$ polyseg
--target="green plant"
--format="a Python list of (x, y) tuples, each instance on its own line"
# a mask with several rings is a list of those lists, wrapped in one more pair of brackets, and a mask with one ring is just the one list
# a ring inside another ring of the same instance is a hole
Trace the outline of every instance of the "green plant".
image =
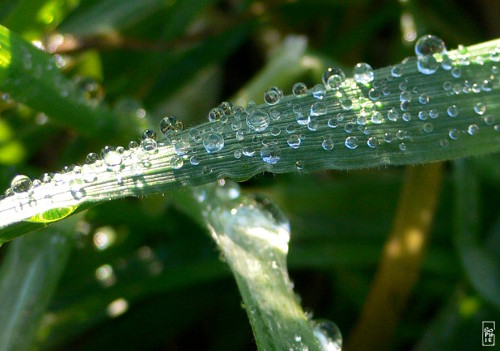
[[(246, 180), (261, 172), (300, 173), (333, 169), (345, 170), (392, 165), (413, 165), (496, 152), (500, 147), (497, 64), (500, 60), (500, 40), (446, 51), (439, 39), (431, 36), (418, 41), (419, 55), (392, 66), (374, 70), (364, 63), (356, 66), (351, 79), (340, 69), (324, 69), (328, 63), (322, 56), (307, 51), (304, 37), (288, 37), (259, 74), (232, 101), (257, 100), (270, 85), (290, 86), (300, 78), (324, 81), (308, 90), (297, 84), (287, 96), (278, 88), (267, 89), (264, 104), (249, 104), (245, 109), (225, 102), (209, 112), (210, 122), (183, 130), (181, 122), (171, 117), (157, 119), (174, 86), (194, 76), (195, 67), (219, 60), (260, 26), (258, 3), (234, 9), (242, 23), (177, 52), (174, 39), (207, 3), (202, 1), (164, 5), (157, 1), (82, 4), (66, 16), (76, 4), (70, 1), (61, 6), (27, 1), (8, 10), (3, 22), (29, 36), (40, 31), (34, 18), (18, 22), (29, 10), (52, 19), (41, 26), (47, 33), (56, 28), (74, 34), (77, 49), (109, 47), (132, 50), (173, 48), (172, 52), (154, 52), (137, 59), (132, 55), (121, 65), (132, 83), (123, 80), (112, 64), (120, 61), (115, 54), (86, 50), (65, 67), (68, 75), (112, 76), (107, 86), (108, 100), (115, 101), (112, 108), (102, 100), (102, 92), (96, 82), (80, 78), (73, 83), (58, 70), (65, 57), (51, 57), (5, 27), (0, 27), (0, 89), (5, 92), (3, 113), (19, 121), (50, 118), (75, 144), (67, 143), (57, 162), (69, 165), (68, 159), (95, 149), (97, 143), (127, 142), (147, 125), (159, 124), (162, 138), (150, 129), (126, 148), (105, 146), (99, 154), (89, 153), (86, 162), (34, 181), (25, 176), (16, 176), (0, 205), (1, 239), (2, 243), (37, 229), (46, 230), (14, 241), (2, 269), (2, 292), (15, 300), (5, 299), (4, 349), (27, 348), (34, 337), (41, 348), (64, 347), (90, 329), (103, 324), (105, 316), (117, 317), (149, 295), (183, 299), (181, 289), (225, 276), (227, 272), (212, 256), (207, 260), (203, 253), (209, 245), (198, 236), (179, 235), (167, 241), (156, 234), (168, 229), (182, 234), (208, 229), (236, 279), (259, 349), (323, 349), (334, 346), (338, 338), (331, 324), (309, 321), (292, 290), (286, 267), (290, 230), (287, 218), (265, 199), (247, 194), (228, 179)], [(424, 261), (424, 255), (440, 189), (441, 167), (430, 164), (408, 170), (396, 220), (377, 274), (381, 283), (374, 283), (362, 317), (347, 348), (387, 347)], [(456, 247), (474, 291), (498, 314), (498, 262), (494, 252), (486, 254), (479, 241), (476, 221), (463, 204), (476, 202), (477, 192), (462, 189), (475, 182), (469, 173), (480, 170), (498, 184), (493, 155), (476, 161), (458, 162), (455, 167), (456, 203)], [(49, 313), (42, 317), (72, 246), (85, 246), (86, 239), (74, 239), (75, 227), (85, 236), (92, 221), (101, 224), (92, 237), (98, 253), (85, 250), (67, 269), (77, 277), (65, 279), (68, 290), (59, 292)], [(297, 258), (297, 267), (326, 267), (330, 260), (363, 249), (356, 246), (338, 249), (335, 241), (323, 247), (326, 237), (320, 237)], [(35, 149), (57, 133), (43, 126), (21, 129), (20, 135), (36, 139), (26, 151), (38, 156)], [(193, 104), (193, 99), (207, 93), (203, 81), (178, 92), (169, 104)], [(322, 189), (311, 189), (304, 175), (287, 180), (304, 194), (310, 192), (311, 202), (323, 202)], [(169, 328), (171, 334), (196, 321), (197, 311), (179, 311)], [(41, 259), (17, 259), (40, 245), (40, 256), (49, 258), (55, 244), (61, 255), (48, 267), (40, 266)], [(141, 203), (119, 202), (114, 207), (92, 206), (115, 198), (166, 193), (165, 198), (146, 198)], [(454, 272), (446, 256), (437, 255), (426, 267), (432, 273)], [(380, 306), (392, 310), (386, 333), (367, 334), (384, 311)], [(47, 50), (63, 51), (71, 38), (57, 35), (46, 43)], [(379, 248), (366, 247), (356, 262), (363, 265), (375, 262)], [(384, 185), (385, 178), (369, 173), (365, 192)], [(153, 114), (133, 101), (119, 98), (130, 93), (141, 97)], [(155, 43), (147, 38), (157, 25), (162, 25), (162, 41)], [(89, 293), (82, 293), (86, 278), (95, 271), (96, 279)], [(358, 197), (349, 193), (360, 184), (348, 182), (348, 190), (341, 198), (349, 202)], [(279, 193), (279, 184), (268, 190), (278, 203), (289, 196)], [(363, 212), (359, 203), (352, 208), (362, 213), (358, 219), (377, 211), (371, 203)], [(108, 326), (117, 333), (131, 327), (123, 320)], [(4, 145), (24, 150), (7, 131)], [(474, 316), (491, 313), (475, 299)], [(210, 298), (193, 292), (184, 304)], [(399, 302), (380, 304), (391, 292), (400, 297)], [(208, 88), (213, 84), (214, 72), (200, 72), (201, 78), (208, 75)], [(46, 280), (32, 279), (35, 268), (47, 276)], [(440, 342), (430, 337), (421, 342), (431, 348)], [(18, 312), (38, 307), (28, 319)], [(166, 11), (168, 22), (154, 13), (159, 9)], [(230, 347), (228, 340), (213, 342), (221, 348)], [(151, 314), (137, 309), (139, 321)], [(139, 347), (154, 348), (155, 340), (150, 340)], [(496, 246), (498, 235), (494, 228), (490, 239)], [(194, 38), (188, 35), (180, 44), (189, 45)], [(100, 347), (99, 335), (88, 347)], [(396, 273), (403, 278), (391, 288)], [(96, 25), (89, 29), (89, 18), (95, 19)], [(14, 288), (24, 293), (12, 298)], [(127, 38), (128, 31), (142, 40)], [(394, 178), (390, 178), (390, 188), (397, 186)], [(121, 30), (121, 34), (109, 31), (109, 27)], [(9, 162), (18, 162), (21, 152)], [(314, 228), (314, 219), (304, 228)], [(365, 338), (366, 346), (355, 343)], [(86, 261), (93, 268), (82, 269)], [(171, 264), (173, 272), (163, 272)], [(106, 249), (117, 240), (116, 248)], [(124, 337), (122, 347), (130, 346)], [(99, 69), (101, 60), (108, 66)], [(416, 279), (404, 279), (410, 273)], [(173, 305), (161, 302), (169, 310)], [(207, 109), (208, 99), (200, 110)]]

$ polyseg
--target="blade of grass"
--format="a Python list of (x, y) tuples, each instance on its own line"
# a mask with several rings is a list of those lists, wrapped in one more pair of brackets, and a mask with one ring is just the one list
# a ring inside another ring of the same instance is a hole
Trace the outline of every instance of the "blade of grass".
[(51, 298), (66, 264), (70, 252), (73, 245), (73, 233), (75, 222), (80, 217), (76, 216), (68, 220), (63, 221), (49, 228), (44, 229), (19, 239), (10, 244), (0, 270), (0, 350), (4, 351), (13, 350), (20, 351), (28, 349), (36, 332), (44, 312)]
[[(394, 77), (390, 66), (375, 71), (373, 83), (359, 84), (349, 77), (339, 91), (327, 90), (321, 100), (314, 97), (311, 91), (303, 96), (286, 96), (273, 106), (266, 105), (252, 106), (226, 119), (192, 128), (174, 135), (170, 134), (157, 143), (152, 140), (119, 154), (111, 153), (112, 158), (76, 168), (69, 172), (56, 174), (53, 181), (26, 192), (15, 194), (0, 201), (0, 222), (2, 227), (31, 218), (37, 218), (54, 208), (74, 208), (84, 203), (155, 193), (182, 186), (205, 184), (224, 177), (243, 180), (265, 170), (276, 173), (294, 172), (298, 170), (349, 169), (430, 162), (493, 152), (500, 149), (500, 125), (494, 120), (500, 106), (497, 102), (500, 88), (497, 80), (490, 80), (499, 57), (498, 40), (480, 44), (447, 53), (452, 65), (461, 72), (459, 79), (443, 68), (429, 76), (418, 71), (416, 58), (410, 57), (400, 64), (402, 77)], [(401, 118), (400, 92), (402, 88), (414, 95), (410, 103), (402, 106), (412, 116), (410, 120)], [(293, 148), (288, 145), (289, 132), (301, 138), (300, 148)], [(324, 103), (325, 113), (311, 116), (311, 105)], [(252, 124), (253, 113), (264, 116), (264, 129)], [(7, 227), (0, 235), (3, 239), (24, 233), (18, 231), (10, 233)], [(313, 120), (309, 125), (297, 123), (297, 111), (305, 118)], [(456, 94), (442, 85), (454, 79), (457, 89)], [(352, 109), (345, 110), (342, 106), (349, 98)], [(219, 150), (210, 150), (210, 139)], [(447, 59), (436, 54), (435, 60)], [(391, 111), (398, 113), (398, 119), (391, 115)]]

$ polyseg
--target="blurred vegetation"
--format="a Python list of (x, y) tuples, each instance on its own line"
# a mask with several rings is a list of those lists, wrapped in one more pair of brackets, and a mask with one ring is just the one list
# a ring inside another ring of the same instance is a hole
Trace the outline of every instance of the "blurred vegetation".
[[(333, 63), (349, 68), (358, 62), (369, 62), (374, 68), (389, 65), (413, 54), (414, 40), (422, 34), (433, 33), (444, 39), (450, 48), (500, 37), (500, 5), (486, 1), (358, 1), (278, 0), (269, 1), (233, 0), (222, 1), (96, 0), (4, 0), (0, 2), (0, 23), (50, 52), (65, 75), (81, 85), (91, 99), (104, 100), (117, 116), (128, 116), (132, 129), (104, 135), (87, 133), (85, 123), (64, 126), (41, 113), (4, 97), (0, 103), (0, 185), (5, 189), (15, 174), (26, 174), (34, 178), (45, 171), (84, 161), (85, 155), (115, 141), (127, 143), (138, 126), (156, 128), (163, 115), (177, 115), (187, 127), (205, 121), (208, 109), (231, 97), (245, 95), (243, 89), (261, 77), (263, 68), (288, 35), (301, 35), (308, 39), (305, 56), (318, 65), (296, 63), (298, 70), (276, 71), (276, 82), (289, 94), (294, 81), (319, 82), (323, 69)], [(161, 196), (116, 201), (91, 208), (76, 220), (77, 237), (70, 256), (42, 265), (57, 253), (57, 239), (50, 244), (31, 243), (46, 255), (38, 261), (30, 254), (5, 254), (21, 238), (0, 248), (2, 266), (14, 265), (22, 278), (53, 265), (54, 276), (43, 278), (56, 284), (59, 271), (64, 271), (50, 301), (41, 299), (32, 313), (40, 315), (25, 330), (35, 335), (33, 350), (255, 350), (255, 344), (236, 285), (205, 229), (167, 193)], [(347, 340), (357, 324), (395, 217), (405, 170), (399, 167), (351, 172), (324, 172), (311, 174), (261, 175), (241, 184), (246, 192), (264, 194), (280, 207), (290, 219), (292, 231), (288, 261), (291, 276), (303, 307), (316, 317), (335, 321)], [(480, 348), (481, 320), (500, 320), (500, 215), (496, 197), (500, 195), (499, 154), (445, 164), (439, 198), (420, 272), (387, 347), (394, 350), (472, 350)], [(35, 298), (53, 293), (42, 289), (45, 280), (26, 280), (27, 287), (39, 287), (43, 293), (33, 292)], [(0, 309), (6, 309), (10, 288), (0, 282)], [(56, 238), (70, 236), (66, 227), (49, 234)], [(375, 315), (383, 329), (385, 315)]]

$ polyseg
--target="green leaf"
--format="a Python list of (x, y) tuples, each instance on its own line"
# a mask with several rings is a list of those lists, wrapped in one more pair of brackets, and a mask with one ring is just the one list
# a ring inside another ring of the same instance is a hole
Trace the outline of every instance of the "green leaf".
[(137, 117), (135, 120), (122, 118), (103, 106), (97, 106), (86, 98), (82, 90), (63, 76), (50, 56), (32, 45), (4, 27), (0, 25), (0, 90), (7, 93), (16, 100), (38, 111), (44, 112), (59, 124), (77, 129), (81, 134), (91, 138), (104, 133), (112, 139), (118, 135), (131, 137), (137, 130), (139, 123)]
[(56, 287), (60, 277), (64, 269), (73, 244), (73, 229), (78, 216), (74, 216), (71, 220), (64, 221), (19, 239), (10, 244), (0, 270), (0, 350), (4, 351), (11, 350), (21, 351), (29, 348), (42, 317)]

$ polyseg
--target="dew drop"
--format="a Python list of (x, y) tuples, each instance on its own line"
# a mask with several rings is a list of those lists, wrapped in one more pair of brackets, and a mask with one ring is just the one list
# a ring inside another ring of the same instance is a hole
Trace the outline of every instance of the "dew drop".
[(429, 114), (430, 118), (434, 119), (438, 118), (439, 114), (440, 113), (436, 110), (432, 109), (429, 112)]
[(350, 136), (345, 139), (345, 146), (350, 149), (355, 149), (357, 148), (359, 143), (357, 137), (353, 136)]
[(86, 163), (88, 164), (92, 164), (96, 162), (99, 158), (97, 154), (95, 153), (89, 153), (86, 158)]
[(257, 109), (247, 116), (246, 121), (249, 128), (255, 131), (260, 132), (266, 130), (269, 125), (270, 121), (270, 118), (268, 113), (263, 110), (259, 109)]
[(317, 84), (312, 89), (312, 93), (314, 98), (321, 100), (323, 99), (326, 93), (325, 87), (323, 85)]
[(341, 99), (340, 101), (341, 107), (345, 110), (351, 110), (352, 108), (352, 100), (348, 98), (344, 99)]
[(177, 155), (173, 155), (170, 160), (170, 164), (172, 168), (176, 169), (180, 169), (183, 165), (183, 158)]
[(209, 122), (213, 123), (219, 121), (223, 115), (223, 110), (220, 108), (218, 107), (211, 109), (208, 115), (208, 118)]
[(321, 116), (326, 114), (327, 112), (327, 105), (321, 102), (317, 102), (313, 104), (312, 103), (310, 110), (310, 115), (313, 116)]
[(191, 146), (188, 140), (180, 139), (174, 143), (174, 151), (177, 155), (181, 156), (184, 155), (190, 151)]
[(479, 128), (476, 124), (472, 124), (468, 126), (467, 133), (472, 136), (477, 135), (479, 132)]
[(372, 68), (369, 64), (365, 63), (358, 63), (354, 68), (353, 73), (353, 77), (356, 82), (360, 84), (367, 84), (374, 80), (374, 72)]
[(331, 138), (330, 136), (325, 136), (322, 142), (322, 147), (324, 150), (329, 151), (333, 149), (334, 147), (334, 143)]
[(451, 139), (453, 140), (457, 140), (459, 138), (459, 134), (460, 134), (459, 130), (455, 129), (450, 129), (448, 134), (450, 138)]
[(307, 93), (307, 87), (304, 83), (300, 82), (296, 82), (298, 83), (295, 83), (292, 89), (292, 93), (296, 96), (298, 97), (305, 96)]
[(422, 73), (428, 75), (432, 74), (436, 72), (439, 66), (438, 62), (436, 60), (433, 56), (429, 55), (427, 56), (420, 56), (418, 57), (417, 66), (418, 70)]
[(422, 104), (427, 104), (429, 101), (429, 96), (424, 94), (421, 94), (419, 97), (419, 102)]
[(14, 193), (22, 193), (28, 191), (32, 186), (32, 182), (30, 178), (24, 175), (17, 175), (12, 179), (11, 184), (11, 188)]
[(388, 112), (387, 114), (387, 118), (391, 121), (396, 122), (399, 116), (399, 115), (396, 109), (395, 108), (391, 108)]
[(459, 78), (461, 75), (461, 69), (458, 67), (454, 67), (451, 71), (451, 75), (455, 78)]
[(429, 133), (433, 131), (433, 124), (428, 122), (423, 124), (423, 131), (427, 133)]
[(324, 73), (322, 77), (323, 85), (326, 87), (333, 89), (337, 89), (341, 86), (345, 79), (345, 74), (343, 70), (337, 67), (333, 67), (335, 68), (328, 68)]
[(338, 118), (330, 118), (327, 123), (328, 127), (331, 128), (337, 128), (337, 127), (339, 123), (337, 119)]
[(311, 131), (316, 131), (319, 126), (319, 122), (316, 120), (312, 120), (308, 123), (307, 128)]
[(160, 122), (160, 130), (162, 134), (166, 134), (169, 131), (174, 131), (176, 123), (177, 123), (177, 118), (174, 116), (165, 116)]
[(195, 166), (199, 165), (199, 161), (197, 157), (193, 155), (194, 156), (191, 156), (189, 160), (190, 160), (190, 164), (194, 166)]
[(309, 114), (297, 113), (296, 114), (296, 120), (299, 125), (308, 125), (311, 120), (311, 118)]
[(280, 148), (277, 145), (274, 144), (270, 145), (266, 145), (261, 148), (260, 154), (263, 161), (267, 163), (272, 165), (276, 164), (280, 160), (281, 152)]
[(422, 110), (423, 111), (419, 111), (418, 116), (419, 119), (423, 121), (427, 120), (429, 115), (428, 114), (427, 112)]
[(219, 134), (215, 133), (210, 133), (203, 139), (203, 143), (205, 150), (209, 153), (215, 153), (221, 150), (224, 146), (224, 141), (223, 137)]
[(446, 49), (444, 41), (438, 37), (433, 35), (423, 35), (416, 41), (414, 49), (417, 56), (433, 55), (433, 54), (445, 52)]
[(451, 117), (456, 117), (458, 115), (459, 111), (458, 107), (456, 105), (452, 105), (447, 108), (447, 114)]
[(300, 136), (296, 134), (291, 134), (287, 139), (287, 143), (291, 148), (296, 149), (300, 147), (301, 141)]
[(404, 112), (402, 115), (402, 119), (404, 122), (408, 122), (411, 121), (411, 113), (409, 112)]
[(147, 139), (151, 139), (155, 140), (157, 139), (157, 135), (156, 131), (155, 131), (151, 129), (146, 129), (143, 133), (141, 137), (142, 140)]
[(394, 77), (401, 77), (403, 74), (403, 70), (401, 65), (393, 65), (391, 69), (391, 75)]
[(486, 111), (486, 105), (482, 104), (484, 103), (478, 102), (474, 107), (474, 111), (479, 115), (483, 115)]
[(281, 99), (283, 95), (283, 93), (281, 89), (277, 87), (271, 87), (265, 92), (264, 97), (265, 102), (269, 105), (274, 105), (278, 103)]
[(313, 333), (316, 338), (319, 342), (322, 351), (342, 351), (342, 337), (341, 333), (339, 329), (335, 324), (330, 321), (324, 320), (318, 320), (316, 321), (312, 321), (313, 327)]
[(447, 148), (449, 145), (449, 141), (445, 139), (441, 139), (443, 140), (440, 140), (440, 146), (444, 148)]
[(376, 148), (378, 145), (378, 141), (377, 137), (373, 136), (369, 138), (368, 137), (367, 144), (370, 148)]
[(399, 149), (402, 151), (406, 151), (407, 149), (407, 148), (406, 144), (402, 142), (402, 143), (399, 144)]
[(374, 111), (371, 117), (371, 122), (375, 124), (381, 124), (383, 121), (383, 114), (378, 111)]
[(391, 143), (394, 139), (394, 137), (392, 133), (386, 132), (384, 135), (384, 141), (388, 143)]
[(121, 164), (122, 164), (122, 155), (117, 152), (113, 150), (111, 150), (104, 155), (103, 159), (104, 163), (108, 166), (108, 170), (117, 170), (119, 169)]
[(151, 138), (144, 138), (141, 142), (141, 146), (143, 150), (149, 153), (153, 153), (157, 151), (157, 143), (155, 139)]
[(491, 115), (488, 115), (484, 117), (484, 120), (483, 118), (485, 124), (489, 125), (493, 125), (495, 122), (495, 116)]

